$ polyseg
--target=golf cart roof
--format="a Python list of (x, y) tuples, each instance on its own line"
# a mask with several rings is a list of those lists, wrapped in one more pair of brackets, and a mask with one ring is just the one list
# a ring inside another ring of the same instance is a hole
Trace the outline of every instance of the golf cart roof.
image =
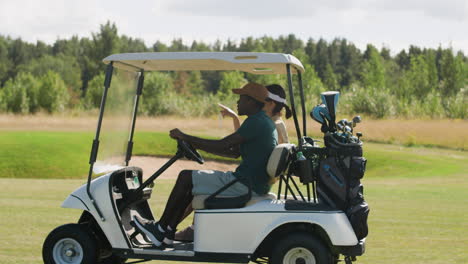
[(295, 57), (289, 54), (273, 53), (239, 52), (155, 52), (151, 53), (130, 53), (114, 54), (107, 57), (102, 61), (106, 64), (113, 62), (114, 67), (128, 70), (137, 71), (141, 70), (148, 71), (190, 71), (194, 70), (211, 71), (218, 71), (235, 70), (257, 74), (286, 74), (286, 64), (292, 65), (291, 69), (291, 73), (304, 72), (304, 68), (301, 62)]

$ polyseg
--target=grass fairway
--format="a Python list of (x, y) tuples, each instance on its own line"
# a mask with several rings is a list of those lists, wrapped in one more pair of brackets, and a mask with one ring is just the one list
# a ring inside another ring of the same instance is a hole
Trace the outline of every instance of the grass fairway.
[[(90, 132), (26, 131), (0, 131), (0, 178), (53, 178), (82, 179), (87, 175), (90, 149), (94, 134)], [(465, 159), (468, 153), (464, 151), (457, 151), (432, 148), (412, 148), (382, 144), (366, 143), (365, 148), (365, 155), (370, 161), (368, 165), (368, 175), (378, 175), (414, 177), (424, 177), (450, 174), (462, 171), (463, 163), (460, 159)], [(170, 138), (167, 133), (157, 132), (140, 132), (135, 134), (133, 155), (172, 156), (176, 153), (176, 141)], [(229, 159), (201, 152), (206, 159), (219, 160), (227, 160)]]
[[(367, 240), (366, 254), (358, 259), (358, 263), (393, 263), (431, 264), (468, 263), (468, 252), (466, 248), (468, 241), (468, 226), (466, 215), (468, 200), (467, 194), (468, 184), (468, 154), (464, 152), (421, 148), (408, 148), (379, 144), (366, 144), (365, 154), (369, 161), (369, 169), (363, 181), (365, 188), (365, 197), (371, 208), (369, 223), (370, 233)], [(69, 193), (84, 183), (84, 177), (79, 180), (55, 179), (22, 179), (0, 178), (2, 189), (0, 193), (0, 255), (1, 263), (42, 263), (41, 256), (42, 243), (49, 232), (58, 225), (77, 221), (80, 211), (60, 208), (60, 205)], [(153, 196), (150, 202), (156, 216), (161, 215), (161, 204), (165, 203), (167, 195), (173, 184), (173, 180), (158, 180), (156, 187), (158, 191)], [(86, 171), (87, 156), (83, 163)], [(88, 149), (88, 144), (82, 148)]]
[[(77, 179), (82, 178), (87, 174), (89, 169), (88, 165), (91, 146), (94, 138), (94, 133), (88, 132), (29, 131), (0, 131), (0, 178), (73, 178)], [(133, 154), (138, 155), (169, 156), (173, 156), (176, 151), (176, 141), (170, 138), (167, 133), (157, 132), (140, 132), (135, 134)], [(203, 153), (205, 158), (217, 160), (227, 160), (227, 158), (218, 157), (214, 155)], [(101, 149), (103, 143), (101, 139)]]

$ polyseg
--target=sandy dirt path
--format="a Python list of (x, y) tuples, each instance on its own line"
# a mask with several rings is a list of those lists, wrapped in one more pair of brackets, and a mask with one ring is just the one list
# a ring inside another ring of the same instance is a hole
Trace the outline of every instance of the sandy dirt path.
[[(233, 170), (237, 167), (237, 163), (229, 163), (213, 161), (207, 161), (202, 165), (195, 162), (184, 159), (180, 159), (173, 164), (162, 174), (157, 179), (175, 179), (181, 170), (187, 169), (192, 170), (215, 170), (226, 171)], [(153, 157), (143, 156), (133, 156), (130, 162), (130, 166), (134, 166), (142, 168), (144, 177), (146, 178), (150, 176), (160, 168), (164, 164), (170, 159), (168, 158)]]

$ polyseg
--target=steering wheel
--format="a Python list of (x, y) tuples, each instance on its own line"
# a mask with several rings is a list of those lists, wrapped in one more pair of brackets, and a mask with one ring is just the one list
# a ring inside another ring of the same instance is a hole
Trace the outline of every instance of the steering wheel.
[(179, 139), (178, 142), (178, 151), (181, 151), (187, 159), (194, 161), (195, 161), (200, 164), (202, 164), (204, 163), (204, 159), (203, 158), (199, 153), (192, 145), (185, 141)]

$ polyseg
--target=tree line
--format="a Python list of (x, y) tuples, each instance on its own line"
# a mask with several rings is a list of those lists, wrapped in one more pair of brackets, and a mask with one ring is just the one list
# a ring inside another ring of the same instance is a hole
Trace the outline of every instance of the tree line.
[[(369, 43), (363, 52), (346, 39), (337, 38), (331, 41), (310, 39), (303, 41), (292, 34), (275, 38), (266, 36), (257, 38), (248, 37), (237, 43), (231, 40), (208, 43), (194, 41), (187, 46), (182, 39), (175, 39), (169, 44), (158, 41), (149, 47), (140, 39), (119, 34), (115, 23), (108, 22), (100, 26), (99, 32), (92, 33), (90, 38), (73, 36), (69, 39), (59, 39), (50, 45), (38, 40), (35, 44), (0, 35), (0, 111), (26, 114), (43, 111), (51, 113), (73, 109), (85, 111), (99, 106), (103, 85), (105, 66), (101, 59), (111, 54), (126, 52), (212, 51), (275, 52), (292, 54), (301, 60), (306, 70), (303, 79), (308, 109), (319, 103), (320, 91), (335, 90), (342, 92), (340, 107), (342, 112), (368, 114), (378, 118), (397, 116), (410, 117), (428, 116), (432, 117), (467, 118), (468, 59), (461, 51), (455, 52), (450, 48), (429, 49), (412, 46), (393, 55), (388, 47), (379, 49)], [(286, 84), (285, 76), (276, 75), (262, 76), (238, 72), (162, 72), (147, 74), (140, 112), (145, 115), (166, 114), (193, 115), (209, 115), (217, 112), (212, 101), (218, 101), (233, 105), (236, 98), (230, 94), (230, 89), (248, 81)]]

